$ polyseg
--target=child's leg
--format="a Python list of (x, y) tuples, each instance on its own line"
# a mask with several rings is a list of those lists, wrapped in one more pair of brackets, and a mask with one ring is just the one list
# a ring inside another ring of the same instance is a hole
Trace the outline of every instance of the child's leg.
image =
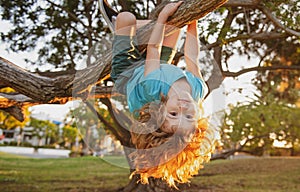
[(179, 28), (178, 30), (174, 32), (170, 35), (164, 37), (163, 44), (163, 46), (173, 48), (171, 49), (175, 49), (180, 35), (181, 31)]
[(135, 36), (136, 32), (136, 18), (132, 13), (128, 12), (122, 12), (120, 13), (119, 13), (116, 20), (116, 24), (115, 28), (116, 32), (116, 35), (131, 36)]
[(141, 60), (141, 54), (137, 48), (136, 33), (136, 19), (134, 15), (128, 12), (119, 13), (116, 19), (115, 30), (115, 36), (113, 41), (112, 52), (112, 64), (111, 77), (115, 82), (122, 73), (130, 68), (135, 65), (137, 61)]

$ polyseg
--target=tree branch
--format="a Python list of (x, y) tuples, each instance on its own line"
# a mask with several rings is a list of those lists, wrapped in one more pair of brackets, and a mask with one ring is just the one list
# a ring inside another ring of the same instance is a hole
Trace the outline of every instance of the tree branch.
[[(111, 115), (114, 119), (114, 123), (115, 122), (117, 123), (119, 127), (131, 127), (129, 126), (133, 123), (132, 122), (126, 114), (123, 114), (125, 113), (121, 111), (116, 109), (116, 107), (113, 107), (111, 102), (107, 97), (105, 98), (100, 99), (101, 102), (107, 106), (109, 111)], [(117, 120), (115, 115), (117, 115), (121, 118), (118, 119)]]
[(238, 147), (235, 147), (231, 149), (221, 152), (223, 153), (218, 154), (214, 154), (211, 159), (211, 160), (226, 159), (232, 155), (234, 155), (235, 152), (245, 152), (249, 153), (249, 151), (244, 151), (243, 149), (246, 145), (247, 143), (256, 139), (268, 137), (269, 135), (270, 134), (265, 134), (263, 135), (255, 136), (251, 138), (247, 138), (243, 145), (239, 144), (238, 143)]
[(55, 78), (44, 77), (36, 74), (31, 73), (17, 66), (1, 57), (0, 58), (0, 66), (1, 64), (0, 73), (0, 79), (4, 84), (8, 85), (16, 91), (29, 97), (37, 101), (49, 102), (56, 97), (68, 97), (72, 96), (71, 86), (69, 88), (69, 84), (74, 77), (70, 76), (63, 76)]
[[(112, 117), (114, 122), (117, 127), (115, 128), (116, 130), (123, 139), (122, 144), (123, 146), (132, 147), (133, 147), (132, 143), (130, 141), (130, 137), (131, 139), (130, 133), (128, 130), (132, 123), (130, 119), (121, 111), (117, 110), (116, 108), (112, 106), (111, 101), (107, 98), (102, 98), (100, 101), (107, 106), (111, 117)], [(117, 117), (118, 115), (118, 119)]]
[(17, 105), (13, 106), (6, 108), (3, 109), (1, 107), (0, 110), (2, 110), (8, 113), (14, 117), (16, 119), (21, 122), (23, 122), (25, 120), (25, 116), (23, 112), (23, 108), (22, 105)]
[(237, 72), (233, 72), (225, 71), (223, 73), (224, 76), (229, 77), (236, 77), (241, 75), (245, 73), (247, 73), (253, 71), (259, 71), (276, 70), (300, 70), (300, 65), (296, 66), (275, 66), (259, 67), (255, 67), (244, 69), (241, 70)]
[[(222, 65), (222, 46), (216, 46), (215, 48), (214, 46), (214, 51), (213, 55), (216, 62), (217, 63), (213, 62), (213, 67), (212, 74), (207, 81), (208, 86), (210, 90), (210, 91), (219, 87), (221, 84), (224, 78), (222, 72), (223, 72)], [(225, 38), (232, 23), (234, 18), (235, 18), (236, 14), (234, 14), (230, 11), (229, 11), (224, 23), (218, 36), (218, 37), (217, 41), (221, 41)]]
[(94, 107), (92, 104), (87, 101), (85, 101), (85, 102), (88, 107), (98, 118), (105, 126), (105, 128), (106, 126), (108, 130), (112, 132), (112, 133), (116, 138), (117, 139), (120, 141), (123, 141), (124, 138), (121, 137), (123, 136), (119, 134), (112, 125), (109, 124), (104, 117), (102, 117), (99, 113)]
[[(7, 108), (18, 104), (19, 103), (27, 103), (27, 107), (28, 105), (47, 104), (64, 104), (69, 101), (79, 99), (79, 98), (64, 97), (60, 98), (53, 99), (51, 102), (46, 101), (44, 102), (35, 100), (25, 95), (18, 93), (4, 93), (0, 92), (0, 108)], [(97, 86), (93, 91), (92, 89), (93, 94), (92, 95), (88, 95), (86, 99), (95, 98), (99, 99), (100, 98), (108, 98), (112, 96), (118, 95), (118, 93), (114, 92), (112, 86)]]
[(287, 27), (280, 22), (272, 13), (269, 9), (264, 6), (258, 6), (258, 7), (268, 18), (275, 26), (282, 29), (288, 33), (288, 34), (298, 37), (300, 37), (300, 32), (295, 31)]
[[(209, 13), (221, 6), (228, 1), (226, 0), (200, 0), (196, 1), (192, 0), (185, 0), (174, 14), (169, 18), (167, 23), (165, 24), (169, 25), (168, 30), (164, 33), (168, 34), (175, 30), (183, 27), (187, 24), (192, 21), (197, 20), (205, 16)], [(170, 0), (165, 0), (167, 1), (163, 1), (159, 6), (158, 5), (152, 14), (151, 19), (153, 19), (154, 20), (137, 30), (138, 41), (144, 46), (140, 46), (140, 50), (146, 49), (145, 48), (148, 41), (153, 28), (156, 22), (157, 21), (155, 21), (158, 15), (165, 5), (171, 2)]]
[(300, 37), (300, 32), (298, 32), (289, 28), (284, 25), (272, 14), (271, 10), (270, 10), (263, 5), (259, 4), (261, 3), (261, 0), (227, 0), (229, 1), (222, 6), (227, 7), (250, 7), (257, 8), (262, 11), (273, 24), (277, 27), (282, 29), (288, 33), (289, 34), (298, 37)]
[(257, 33), (253, 32), (255, 33), (245, 34), (241, 34), (235, 37), (233, 37), (221, 40), (217, 40), (217, 41), (211, 44), (206, 45), (205, 47), (208, 49), (210, 49), (214, 47), (221, 46), (227, 44), (231, 42), (234, 42), (240, 40), (254, 39), (255, 40), (263, 40), (276, 39), (285, 38), (289, 36), (289, 34), (285, 33), (267, 32)]

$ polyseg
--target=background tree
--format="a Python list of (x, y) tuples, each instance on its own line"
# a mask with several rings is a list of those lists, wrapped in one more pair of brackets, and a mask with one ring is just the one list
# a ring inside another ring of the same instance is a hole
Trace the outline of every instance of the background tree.
[(40, 120), (35, 118), (31, 118), (30, 121), (29, 126), (34, 128), (32, 134), (32, 135), (37, 137), (38, 139), (38, 146), (40, 146), (42, 145), (41, 140), (44, 138), (46, 142), (46, 144), (53, 144), (59, 137), (59, 129), (57, 125), (53, 123), (48, 120)]
[[(1, 16), (3, 20), (9, 21), (13, 24), (11, 30), (6, 33), (1, 33), (2, 41), (9, 44), (9, 50), (17, 52), (22, 51), (30, 51), (34, 49), (38, 49), (38, 58), (35, 62), (29, 59), (25, 60), (32, 64), (38, 72), (40, 66), (51, 65), (58, 69), (66, 69), (72, 71), (81, 64), (82, 60), (89, 54), (88, 51), (95, 47), (96, 43), (104, 49), (108, 49), (107, 46), (98, 43), (106, 41), (102, 37), (107, 36), (108, 30), (104, 27), (104, 22), (100, 13), (97, 0), (85, 1), (87, 0), (73, 0), (55, 1), (47, 0), (41, 1), (30, 0), (26, 1), (10, 1), (12, 2), (1, 1), (0, 5), (2, 12)], [(119, 1), (121, 7), (120, 11), (130, 11), (136, 14), (140, 19), (144, 19), (148, 17), (151, 9), (155, 6), (153, 1)], [(98, 57), (102, 56), (103, 52), (98, 52)], [(49, 68), (53, 71), (53, 67)], [(92, 63), (87, 62), (88, 65)]]
[[(74, 109), (70, 110), (65, 119), (65, 125), (63, 129), (64, 138), (68, 140), (68, 141), (72, 146), (76, 142), (76, 138), (80, 138), (81, 141), (82, 139), (84, 144), (83, 149), (83, 154), (86, 155), (90, 154), (94, 150), (99, 146), (101, 141), (104, 139), (105, 135), (109, 134), (114, 135), (111, 132), (110, 127), (115, 127), (115, 124), (108, 111), (105, 105), (99, 102), (92, 109), (88, 108), (86, 103), (80, 102), (79, 106)], [(104, 121), (99, 121), (98, 116), (99, 114)], [(86, 102), (91, 102), (90, 100)]]
[[(2, 19), (10, 21), (13, 25), (12, 29), (6, 34), (1, 33), (2, 41), (10, 43), (9, 49), (13, 51), (29, 51), (38, 48), (38, 52), (39, 56), (37, 61), (27, 61), (30, 62), (36, 67), (47, 64), (54, 65), (55, 68), (64, 69), (69, 69), (74, 70), (77, 62), (87, 54), (88, 50), (92, 48), (97, 39), (103, 34), (103, 25), (97, 5), (97, 1), (78, 1), (80, 0), (71, 1), (67, 0), (63, 1), (52, 1), (48, 0), (42, 1), (29, 0), (27, 1), (1, 1)], [(39, 42), (43, 42), (43, 46), (39, 47)]]
[[(76, 140), (77, 138), (78, 140), (78, 148), (79, 146), (79, 141), (83, 140), (82, 139), (80, 136), (78, 128), (71, 125), (67, 124), (68, 125), (63, 126), (62, 131), (62, 142), (64, 145), (64, 147), (71, 148), (75, 144)], [(77, 148), (76, 150), (78, 150)]]
[[(42, 64), (49, 63), (53, 64), (58, 68), (71, 69), (66, 72), (44, 73), (37, 75), (21, 70), (5, 59), (0, 58), (0, 87), (13, 87), (19, 94), (0, 94), (6, 101), (0, 106), (3, 110), (13, 106), (24, 104), (59, 103), (65, 103), (71, 99), (80, 97), (86, 99), (91, 91), (106, 104), (109, 111), (113, 112), (110, 102), (104, 99), (111, 94), (111, 89), (103, 80), (108, 80), (107, 76), (110, 70), (110, 62), (111, 54), (109, 46), (108, 34), (102, 33), (108, 30), (103, 29), (101, 17), (96, 9), (96, 1), (65, 1), (57, 2), (46, 0), (40, 6), (34, 1), (1, 2), (2, 18), (13, 21), (15, 26), (21, 26), (28, 23), (29, 27), (21, 27), (13, 33), (2, 34), (3, 39), (21, 51), (23, 44), (30, 45), (36, 44), (37, 37), (45, 38), (49, 43), (45, 45), (40, 52), (40, 60)], [(206, 49), (212, 53), (214, 61), (213, 65), (208, 61), (209, 65), (206, 78), (211, 91), (218, 88), (225, 77), (236, 77), (250, 71), (269, 71), (281, 69), (299, 71), (299, 62), (292, 65), (263, 65), (277, 54), (270, 43), (275, 40), (285, 44), (289, 43), (297, 47), (299, 35), (299, 2), (294, 0), (286, 1), (274, 1), (258, 0), (216, 1), (201, 0), (197, 1), (186, 0), (167, 23), (180, 28), (192, 20), (202, 18), (206, 15), (225, 3), (221, 8), (200, 21), (200, 26), (203, 27), (201, 41), (206, 44)], [(134, 7), (132, 2), (144, 3), (143, 7), (147, 7), (140, 17), (148, 16), (149, 8), (156, 7), (149, 16), (155, 20), (157, 14), (167, 1), (120, 1), (119, 5), (122, 10), (128, 10)], [(111, 133), (125, 145), (130, 146), (130, 136), (126, 130), (110, 127)], [(258, 59), (257, 63), (252, 62), (250, 67), (241, 62), (236, 63), (231, 60), (234, 54)], [(137, 31), (138, 39), (146, 40), (151, 32), (154, 22), (152, 22)], [(137, 188), (134, 180), (125, 190), (131, 191), (138, 190), (161, 190), (155, 180), (145, 189)], [(85, 66), (79, 66), (82, 70), (74, 71), (76, 63), (83, 55), (87, 55)], [(41, 17), (37, 17), (29, 10), (34, 10), (37, 6)], [(38, 30), (31, 30), (35, 26), (40, 26), (42, 33), (36, 36)], [(20, 110), (9, 112), (20, 119)], [(240, 67), (240, 71), (231, 71), (232, 66)], [(22, 39), (22, 34), (25, 34), (32, 39)], [(33, 33), (17, 32), (30, 29)], [(137, 15), (140, 5), (133, 9)], [(99, 47), (94, 46), (96, 41), (100, 42)], [(87, 52), (91, 47), (95, 47), (93, 51)], [(103, 123), (105, 119), (98, 115)], [(36, 18), (25, 22), (30, 17)], [(99, 25), (94, 27), (93, 22)], [(20, 9), (22, 13), (18, 13)], [(93, 55), (97, 51), (101, 51)]]
[(279, 104), (276, 102), (268, 103), (258, 100), (246, 104), (241, 104), (231, 109), (225, 116), (222, 128), (222, 139), (226, 153), (225, 157), (232, 155), (236, 152), (244, 152), (255, 155), (260, 155), (270, 154), (271, 149), (273, 149), (275, 140), (283, 142), (286, 142), (286, 147), (291, 147), (293, 156), (295, 149), (299, 148), (299, 144), (300, 133), (299, 128), (300, 124), (296, 120), (296, 116), (300, 113), (300, 109), (283, 104)]
[[(299, 70), (295, 71), (288, 71), (279, 69), (277, 70), (257, 73), (256, 77), (253, 82), (257, 89), (256, 99), (249, 103), (243, 103), (231, 109), (226, 115), (224, 120), (223, 135), (226, 140), (226, 144), (231, 154), (237, 151), (246, 151), (253, 154), (261, 155), (265, 152), (269, 152), (272, 147), (273, 149), (274, 140), (277, 140), (286, 142), (286, 147), (291, 146), (292, 155), (296, 154), (294, 149), (299, 148), (299, 137), (300, 139), (299, 123), (295, 121), (300, 110), (299, 106), (300, 90), (300, 74)], [(273, 53), (273, 57), (265, 60), (261, 65), (266, 66), (294, 66), (299, 65), (299, 61), (300, 55), (297, 46), (298, 43), (294, 44), (290, 42), (284, 42), (280, 39), (273, 42), (267, 42), (266, 44)]]

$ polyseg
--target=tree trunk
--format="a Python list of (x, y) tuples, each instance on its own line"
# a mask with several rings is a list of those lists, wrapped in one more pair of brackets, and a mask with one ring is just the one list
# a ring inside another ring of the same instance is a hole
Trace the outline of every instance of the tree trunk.
[(84, 145), (82, 150), (84, 155), (86, 156), (89, 155), (89, 145), (91, 133), (90, 128), (90, 126), (86, 126), (85, 131), (85, 135), (84, 142), (85, 140), (85, 145)]
[[(189, 190), (188, 190), (190, 186), (189, 184), (179, 184), (177, 185), (178, 189), (172, 188), (171, 188), (163, 181), (159, 179), (150, 178), (149, 180), (149, 184), (147, 184), (145, 185), (138, 182), (139, 181), (139, 177), (138, 176), (134, 176), (130, 181), (128, 185), (118, 190), (120, 192), (172, 192), (187, 191), (191, 191)], [(196, 190), (199, 191), (199, 189)]]

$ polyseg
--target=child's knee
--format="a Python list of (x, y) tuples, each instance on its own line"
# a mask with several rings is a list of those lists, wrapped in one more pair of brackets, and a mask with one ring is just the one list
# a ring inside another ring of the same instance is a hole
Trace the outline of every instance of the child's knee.
[(118, 14), (116, 22), (116, 34), (119, 35), (134, 36), (136, 32), (136, 18), (132, 13), (128, 12), (122, 12)]
[(135, 15), (131, 14), (133, 13), (127, 12), (122, 12), (118, 14), (117, 18), (116, 22), (117, 20), (117, 24), (119, 27), (126, 26), (136, 25), (136, 19)]

